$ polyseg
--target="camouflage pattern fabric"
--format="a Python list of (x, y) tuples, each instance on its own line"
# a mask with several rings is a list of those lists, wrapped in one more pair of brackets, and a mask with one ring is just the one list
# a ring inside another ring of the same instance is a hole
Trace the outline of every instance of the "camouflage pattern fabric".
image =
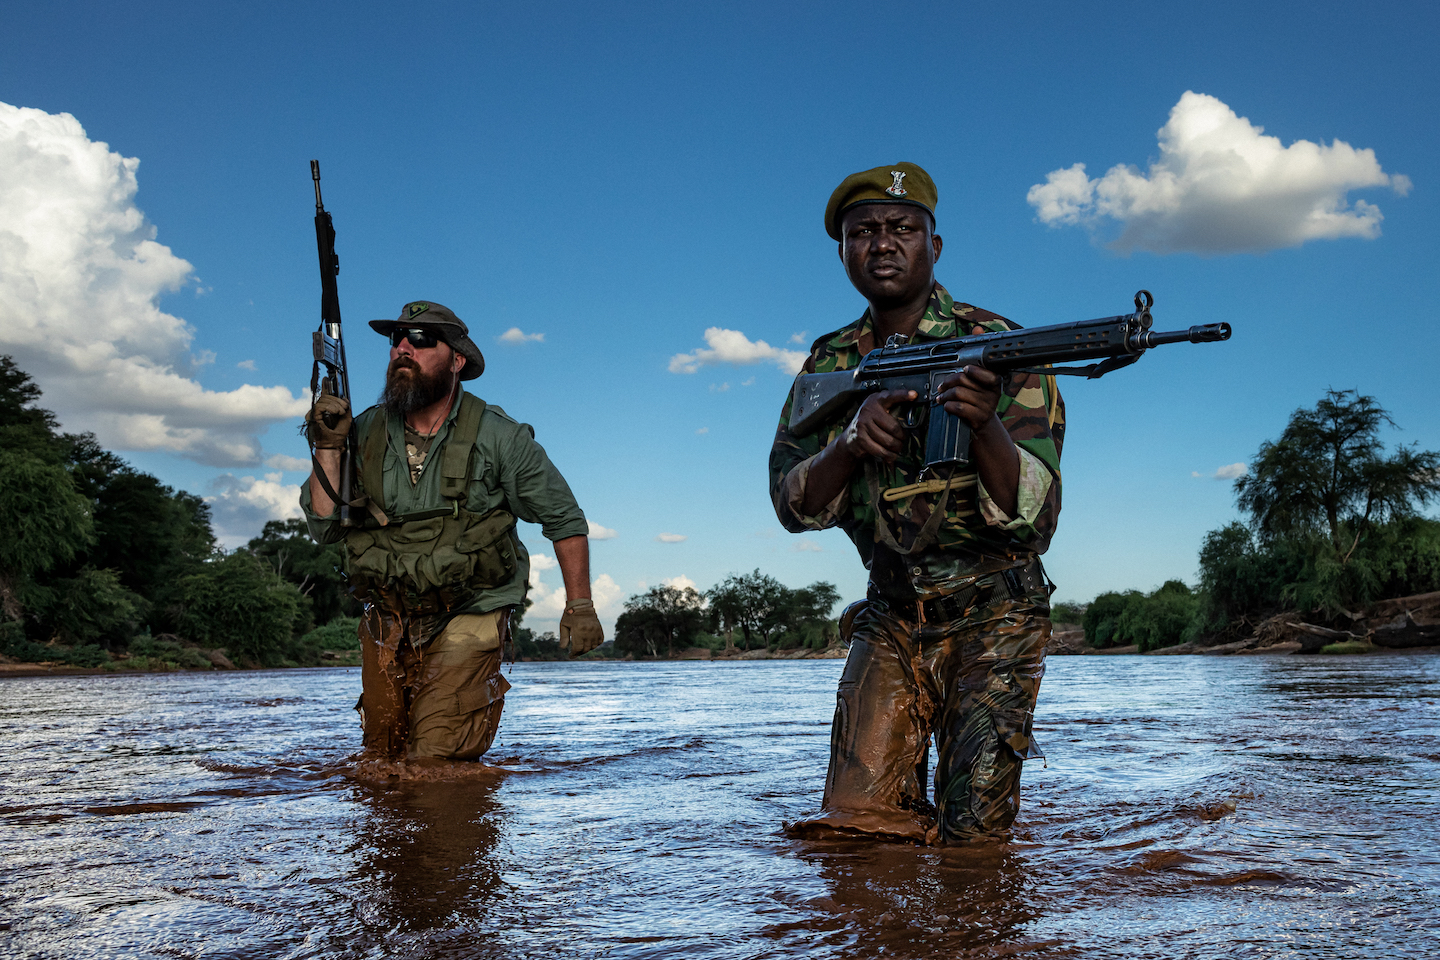
[(486, 753), (496, 735), (509, 684), (500, 673), (503, 644), (508, 635), (509, 607), (480, 614), (451, 615), (464, 605), (459, 596), (445, 599), (432, 592), (421, 601), (400, 591), (377, 589), (368, 594), (359, 629), (362, 652), (362, 696), (357, 704), (362, 720), (365, 754), (387, 760), (421, 759), (474, 760)]
[[(870, 598), (849, 621), (850, 652), (838, 695), (823, 813), (790, 828), (801, 837), (840, 829), (922, 841), (954, 843), (1007, 831), (1016, 816), (1022, 761), (1036, 754), (1029, 735), (1051, 623), (1043, 572), (1013, 595), (1008, 575), (1027, 566), (1048, 547), (1060, 511), (1060, 458), (1065, 428), (1064, 405), (1052, 377), (1017, 373), (1004, 379), (997, 414), (1017, 446), (1050, 476), (1032, 519), (1003, 525), (986, 521), (974, 468), (952, 471), (946, 492), (917, 487), (924, 454), (924, 431), (909, 431), (901, 457), (889, 467), (873, 459), (855, 473), (845, 493), (815, 516), (803, 516), (798, 506), (811, 459), (838, 437), (861, 406), (858, 400), (815, 434), (800, 438), (789, 432), (790, 401), (787, 397), (770, 455), (770, 490), (778, 519), (792, 533), (838, 526), (851, 538), (871, 575)], [(912, 343), (969, 335), (975, 325), (992, 332), (1019, 326), (991, 312), (955, 300), (937, 283)], [(857, 321), (815, 341), (804, 367), (806, 373), (853, 369), (874, 337), (869, 311)], [(933, 806), (926, 796), (930, 736), (937, 744)], [(915, 603), (939, 603), (952, 614), (924, 622)], [(1022, 457), (1020, 501), (1026, 500), (1026, 457)]]
[[(785, 497), (785, 478), (839, 436), (860, 407), (860, 399), (825, 428), (803, 438), (790, 433), (790, 399), (787, 395), (769, 460), (770, 490), (778, 518), (786, 529), (796, 533), (838, 524), (850, 537), (869, 567), (880, 523), (902, 550), (957, 550), (965, 553), (1010, 556), (1045, 552), (1060, 510), (1060, 457), (1065, 428), (1064, 405), (1052, 377), (1019, 373), (1005, 378), (997, 413), (1018, 447), (1034, 456), (1053, 475), (1044, 503), (1033, 522), (1007, 531), (988, 524), (981, 517), (974, 469), (953, 471), (949, 492), (920, 492), (888, 502), (876, 493), (915, 486), (924, 461), (924, 430), (908, 431), (902, 456), (889, 468), (876, 462), (851, 480), (848, 502), (836, 519), (800, 516)], [(988, 331), (1015, 329), (1019, 326), (990, 311), (956, 302), (938, 282), (912, 343), (969, 335), (976, 324)], [(808, 373), (853, 369), (861, 361), (860, 339), (873, 332), (868, 310), (858, 321), (815, 341), (803, 370)], [(936, 543), (917, 543), (918, 535), (942, 501), (946, 516), (935, 531)]]
[[(961, 843), (981, 837), (1005, 835), (1017, 816), (1022, 761), (1041, 755), (1031, 736), (1032, 719), (1043, 671), (1043, 651), (1051, 630), (1044, 590), (1013, 599), (999, 574), (979, 581), (981, 599), (955, 620), (921, 624), (880, 599), (866, 602), (851, 624), (850, 651), (839, 687), (822, 814), (790, 826), (792, 834), (804, 837), (839, 831), (882, 835), (919, 842)], [(927, 798), (926, 777), (931, 734), (936, 744), (933, 806)]]

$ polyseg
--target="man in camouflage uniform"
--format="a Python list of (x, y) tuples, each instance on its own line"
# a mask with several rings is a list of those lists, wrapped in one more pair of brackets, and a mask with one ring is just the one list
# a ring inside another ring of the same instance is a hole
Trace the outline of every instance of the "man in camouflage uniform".
[(312, 537), (324, 544), (344, 540), (351, 589), (365, 606), (361, 622), (363, 739), (367, 756), (422, 765), (478, 759), (493, 743), (509, 686), (499, 669), (512, 611), (524, 603), (530, 559), (516, 532), (516, 518), (538, 523), (554, 547), (568, 598), (560, 625), (561, 648), (574, 657), (599, 646), (604, 636), (590, 597), (588, 524), (569, 488), (534, 437), (533, 430), (459, 387), (484, 372), (484, 359), (463, 322), (443, 305), (419, 300), (405, 305), (398, 320), (372, 320), (371, 327), (391, 341), (390, 361), (381, 402), (353, 419), (358, 445), (359, 496), (351, 501), (351, 514), (364, 518), (360, 527), (342, 527), (336, 506), (340, 455), (352, 426), (347, 402), (323, 392), (306, 418), (317, 465), (300, 496)]
[[(923, 432), (905, 429), (897, 416), (916, 394), (897, 390), (874, 393), (807, 437), (793, 435), (786, 401), (770, 456), (770, 492), (780, 522), (793, 533), (839, 526), (850, 536), (871, 575), (866, 598), (846, 610), (840, 626), (851, 647), (839, 687), (822, 813), (793, 827), (800, 836), (842, 830), (946, 844), (1005, 834), (1016, 816), (1022, 760), (1039, 754), (1031, 740), (1031, 725), (1050, 628), (1047, 583), (1037, 555), (1047, 548), (1060, 508), (1059, 460), (1064, 428), (1063, 405), (1052, 378), (1022, 373), (1002, 378), (982, 368), (971, 366), (942, 384), (936, 400), (973, 431), (970, 463), (922, 480)], [(903, 162), (851, 175), (832, 193), (825, 221), (851, 281), (869, 304), (860, 319), (815, 341), (803, 372), (847, 370), (894, 335), (911, 344), (1018, 327), (1001, 316), (955, 300), (933, 277), (943, 242), (934, 232), (935, 186), (924, 169)], [(930, 735), (936, 740), (933, 806), (926, 791)]]

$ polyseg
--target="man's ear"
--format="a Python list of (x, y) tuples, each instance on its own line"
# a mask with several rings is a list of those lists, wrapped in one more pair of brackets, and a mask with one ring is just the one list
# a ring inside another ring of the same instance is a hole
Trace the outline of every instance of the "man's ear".
[(457, 373), (461, 372), (467, 362), (467, 357), (455, 350), (452, 357), (452, 373)]

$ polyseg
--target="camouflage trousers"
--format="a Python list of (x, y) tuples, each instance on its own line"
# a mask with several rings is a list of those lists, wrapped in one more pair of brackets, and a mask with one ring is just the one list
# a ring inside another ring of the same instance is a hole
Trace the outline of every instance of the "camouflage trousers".
[[(984, 836), (1004, 836), (1017, 815), (1022, 760), (1041, 755), (1031, 739), (1032, 717), (1044, 668), (1044, 648), (1050, 634), (1048, 596), (1041, 590), (1014, 598), (999, 575), (980, 583), (977, 598), (952, 619), (926, 622), (913, 605), (864, 600), (849, 624), (850, 651), (839, 687), (821, 816), (794, 825), (791, 832), (804, 836), (840, 831), (877, 834), (930, 843), (958, 843)], [(936, 743), (933, 805), (925, 798), (930, 735)]]
[(449, 616), (444, 602), (422, 601), (391, 591), (373, 591), (367, 598), (359, 629), (362, 652), (362, 694), (356, 708), (361, 712), (365, 753), (390, 760), (476, 760), (489, 749), (497, 732), (509, 683), (500, 673), (504, 641), (508, 639), (509, 607), (485, 613)]

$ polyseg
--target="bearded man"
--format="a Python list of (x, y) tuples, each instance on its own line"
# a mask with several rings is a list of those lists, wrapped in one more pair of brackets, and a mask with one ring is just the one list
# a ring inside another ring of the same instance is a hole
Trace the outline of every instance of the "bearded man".
[[(390, 361), (380, 402), (352, 419), (346, 401), (322, 393), (305, 419), (322, 479), (313, 471), (299, 498), (312, 536), (322, 544), (344, 540), (350, 588), (364, 609), (359, 631), (362, 648), (362, 692), (359, 703), (366, 755), (424, 765), (478, 759), (493, 744), (509, 684), (499, 671), (513, 611), (522, 607), (528, 585), (529, 556), (516, 531), (516, 518), (538, 524), (553, 543), (568, 598), (560, 625), (561, 647), (573, 658), (601, 644), (603, 632), (590, 597), (588, 524), (568, 485), (534, 437), (534, 430), (460, 387), (483, 373), (484, 359), (464, 323), (450, 309), (428, 300), (405, 304), (397, 320), (374, 320), (369, 325), (390, 341)], [(340, 455), (352, 426), (358, 432), (358, 498), (368, 511), (360, 527), (343, 527), (329, 490), (339, 489)]]

